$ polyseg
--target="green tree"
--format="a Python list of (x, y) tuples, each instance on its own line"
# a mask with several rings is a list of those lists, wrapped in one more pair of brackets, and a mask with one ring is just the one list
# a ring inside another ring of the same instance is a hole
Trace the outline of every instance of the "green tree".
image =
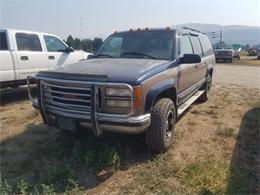
[(81, 48), (85, 51), (89, 52), (93, 52), (92, 40), (88, 39), (83, 39), (81, 42)]
[(81, 49), (81, 43), (80, 39), (76, 38), (75, 37), (74, 44), (74, 48), (77, 49)]
[(72, 36), (70, 34), (67, 38), (67, 41), (66, 42), (69, 46), (74, 48), (75, 46), (75, 42)]
[(96, 38), (98, 37), (94, 38), (93, 42), (92, 43), (94, 52), (95, 52), (99, 49), (103, 42), (104, 41), (100, 38)]

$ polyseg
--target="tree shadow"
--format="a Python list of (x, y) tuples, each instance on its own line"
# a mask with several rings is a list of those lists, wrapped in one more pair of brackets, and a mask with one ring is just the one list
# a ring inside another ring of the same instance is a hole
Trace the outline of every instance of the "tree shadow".
[(235, 147), (231, 161), (230, 168), (230, 176), (228, 185), (227, 190), (227, 194), (260, 194), (260, 133), (260, 107), (254, 107), (254, 108), (245, 113), (244, 117), (243, 117), (237, 138)]
[[(0, 89), (0, 105), (12, 104), (13, 103), (19, 102), (24, 100), (28, 100), (28, 95), (27, 86), (19, 86), (21, 87), (13, 88)], [(36, 94), (36, 86), (32, 86), (31, 89), (32, 95), (35, 96)]]
[(53, 185), (57, 192), (65, 192), (74, 182), (86, 190), (97, 186), (112, 176), (115, 169), (127, 169), (132, 166), (148, 160), (152, 157), (151, 152), (146, 148), (143, 135), (134, 135), (106, 134), (99, 138), (94, 137), (91, 131), (82, 130), (78, 133), (72, 133), (64, 132), (52, 127), (42, 124), (38, 124), (30, 123), (22, 133), (2, 141), (0, 149), (1, 159), (1, 175), (2, 181), (6, 180), (10, 184), (14, 186), (19, 182), (23, 180), (30, 185), (30, 189), (33, 193), (36, 188), (40, 189), (41, 183), (49, 186)]

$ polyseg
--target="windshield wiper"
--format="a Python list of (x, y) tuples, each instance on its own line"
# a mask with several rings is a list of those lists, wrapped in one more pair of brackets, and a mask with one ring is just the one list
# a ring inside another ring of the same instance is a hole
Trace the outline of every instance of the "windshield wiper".
[(103, 53), (93, 56), (98, 58), (99, 57), (103, 57), (114, 58), (114, 57), (108, 54)]
[(153, 59), (157, 59), (157, 58), (148, 54), (143, 53), (139, 52), (125, 52), (121, 54), (124, 55), (138, 55), (147, 57)]

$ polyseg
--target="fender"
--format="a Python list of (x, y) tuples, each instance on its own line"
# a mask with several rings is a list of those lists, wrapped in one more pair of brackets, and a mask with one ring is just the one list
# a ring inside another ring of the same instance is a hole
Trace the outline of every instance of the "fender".
[(154, 102), (159, 95), (163, 92), (169, 89), (174, 88), (176, 89), (175, 83), (176, 85), (176, 83), (174, 79), (168, 79), (170, 80), (165, 80), (161, 81), (155, 85), (151, 87), (146, 97), (145, 106), (145, 111), (149, 111)]
[(209, 64), (207, 67), (207, 74), (205, 75), (208, 75), (210, 71), (210, 70), (214, 70), (214, 65), (213, 64)]

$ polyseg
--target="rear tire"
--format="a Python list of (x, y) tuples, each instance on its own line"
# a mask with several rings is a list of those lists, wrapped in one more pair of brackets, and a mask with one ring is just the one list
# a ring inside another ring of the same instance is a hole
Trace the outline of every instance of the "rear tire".
[(198, 98), (198, 102), (201, 102), (202, 103), (207, 101), (208, 99), (208, 92), (210, 89), (212, 85), (212, 75), (210, 74), (208, 74), (206, 82), (204, 88), (204, 93)]
[(175, 125), (176, 117), (176, 109), (174, 104), (172, 100), (168, 98), (162, 98), (153, 106), (151, 114), (151, 123), (150, 127), (146, 132), (146, 141), (147, 145), (153, 152), (158, 153), (164, 152), (166, 151), (171, 147), (172, 143), (172, 139)]

